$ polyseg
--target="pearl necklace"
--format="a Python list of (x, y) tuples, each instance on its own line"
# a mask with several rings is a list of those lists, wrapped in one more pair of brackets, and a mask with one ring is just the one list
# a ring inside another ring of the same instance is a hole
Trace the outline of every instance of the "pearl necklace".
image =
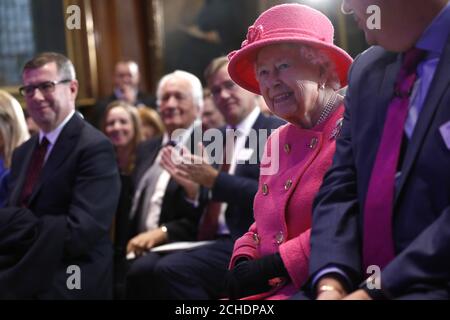
[(338, 98), (338, 94), (336, 93), (335, 93), (332, 95), (334, 96), (329, 98), (325, 106), (322, 111), (318, 120), (316, 123), (316, 126), (320, 124), (327, 119), (331, 112), (334, 110), (336, 102)]

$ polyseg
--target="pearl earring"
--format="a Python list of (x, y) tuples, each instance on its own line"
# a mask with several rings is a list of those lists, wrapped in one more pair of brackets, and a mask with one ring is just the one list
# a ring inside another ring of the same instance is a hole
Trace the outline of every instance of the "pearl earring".
[(355, 12), (351, 9), (347, 11), (345, 8), (345, 0), (343, 0), (341, 4), (341, 12), (345, 15), (349, 15), (354, 13)]

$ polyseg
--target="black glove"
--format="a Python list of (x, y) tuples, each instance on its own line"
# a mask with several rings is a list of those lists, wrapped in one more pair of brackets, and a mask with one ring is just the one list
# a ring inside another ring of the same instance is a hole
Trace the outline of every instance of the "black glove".
[(228, 272), (226, 281), (228, 294), (230, 299), (236, 299), (268, 291), (271, 287), (268, 282), (271, 279), (278, 277), (288, 277), (288, 273), (286, 269), (279, 253), (275, 253), (256, 260), (244, 260), (238, 261), (234, 268)]

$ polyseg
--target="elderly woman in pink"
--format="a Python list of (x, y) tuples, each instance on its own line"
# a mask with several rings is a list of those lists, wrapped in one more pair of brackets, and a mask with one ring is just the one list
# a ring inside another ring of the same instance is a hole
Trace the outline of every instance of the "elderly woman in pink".
[(290, 122), (276, 131), (268, 139), (262, 162), (259, 188), (254, 201), (254, 211), (255, 221), (250, 230), (235, 242), (227, 283), (230, 298), (263, 299), (286, 299), (298, 291), (308, 276), (309, 240), (313, 200), (331, 163), (335, 148), (335, 140), (339, 134), (344, 110), (343, 99), (337, 91), (348, 83), (346, 75), (352, 59), (347, 53), (333, 44), (334, 29), (328, 18), (318, 11), (307, 6), (296, 4), (282, 4), (263, 12), (249, 29), (247, 37), (240, 49), (231, 53), (228, 71), (232, 79), (240, 86), (255, 93), (262, 95), (270, 110), (276, 115)]

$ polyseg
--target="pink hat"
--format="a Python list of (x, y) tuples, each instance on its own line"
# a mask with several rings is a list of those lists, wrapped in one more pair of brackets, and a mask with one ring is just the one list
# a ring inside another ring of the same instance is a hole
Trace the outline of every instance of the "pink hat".
[(228, 55), (229, 61), (228, 72), (233, 80), (240, 86), (254, 93), (260, 94), (259, 86), (254, 73), (254, 65), (258, 51), (265, 46), (282, 43), (295, 43), (304, 44), (319, 49), (327, 55), (335, 65), (336, 71), (342, 87), (347, 84), (347, 72), (353, 60), (345, 51), (333, 44), (334, 29), (332, 24), (326, 16), (317, 10), (307, 6), (298, 4), (282, 4), (271, 8), (264, 12), (258, 17), (253, 26), (249, 26), (247, 38), (242, 44), (241, 49), (232, 52)]

